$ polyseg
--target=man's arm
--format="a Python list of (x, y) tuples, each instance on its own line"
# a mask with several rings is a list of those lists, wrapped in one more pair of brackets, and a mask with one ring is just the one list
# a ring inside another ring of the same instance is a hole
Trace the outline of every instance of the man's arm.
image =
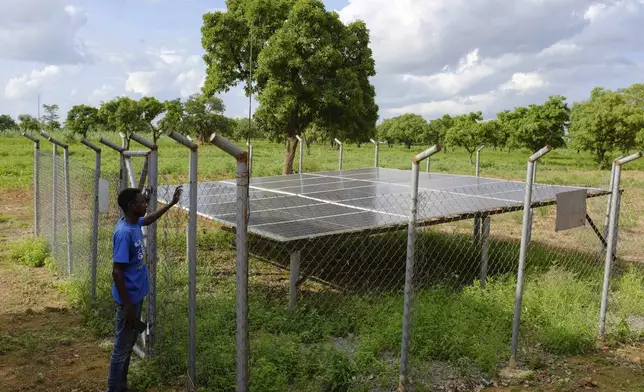
[(122, 263), (114, 262), (113, 267), (112, 275), (115, 285), (117, 291), (123, 304), (125, 309), (126, 319), (126, 324), (134, 325), (136, 318), (129, 296), (126, 289), (124, 270), (126, 264)]
[(155, 222), (160, 218), (173, 206), (177, 204), (180, 198), (182, 191), (182, 187), (180, 186), (175, 189), (173, 197), (170, 203), (162, 207), (156, 211), (149, 214), (144, 217), (142, 223), (143, 226), (148, 226)]
[(115, 286), (125, 310), (126, 325), (134, 326), (134, 322), (136, 318), (126, 287), (125, 272), (125, 268), (129, 262), (129, 254), (131, 239), (129, 234), (121, 231), (114, 234), (113, 253), (113, 268), (112, 275)]

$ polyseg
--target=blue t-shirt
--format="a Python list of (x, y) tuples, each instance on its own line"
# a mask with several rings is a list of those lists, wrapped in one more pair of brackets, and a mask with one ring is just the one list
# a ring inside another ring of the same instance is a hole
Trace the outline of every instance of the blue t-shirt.
[[(141, 228), (144, 218), (140, 218), (136, 224), (129, 223), (122, 218), (118, 222), (113, 233), (113, 262), (126, 264), (124, 272), (126, 288), (131, 304), (139, 303), (148, 293), (148, 277), (147, 270), (144, 259), (144, 253), (143, 236)], [(112, 294), (116, 302), (123, 305), (123, 303), (117, 291), (115, 283), (112, 284)]]

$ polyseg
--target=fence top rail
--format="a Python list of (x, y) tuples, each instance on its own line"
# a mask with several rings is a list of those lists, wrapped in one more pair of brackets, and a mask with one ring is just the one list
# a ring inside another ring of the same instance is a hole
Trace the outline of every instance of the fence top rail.
[(118, 152), (122, 154), (125, 150), (126, 152), (125, 148), (122, 147), (117, 145), (110, 141), (102, 137), (99, 141), (100, 143), (105, 145)]
[(301, 139), (300, 135), (295, 135), (296, 139), (300, 142), (302, 142), (302, 137)]
[(623, 157), (617, 160), (616, 163), (616, 164), (621, 165), (623, 165), (634, 160), (641, 158), (643, 155), (642, 151), (638, 152), (629, 156)]
[(146, 157), (150, 154), (151, 150), (126, 150), (121, 153), (126, 157)]
[(197, 150), (198, 146), (197, 144), (193, 142), (190, 138), (173, 131), (169, 135), (169, 137), (188, 148), (192, 150)]
[(484, 150), (486, 146), (484, 145), (480, 146), (477, 150), (477, 152), (479, 152), (483, 150), (483, 148)]
[(247, 151), (243, 150), (233, 143), (224, 137), (215, 133), (213, 133), (210, 138), (210, 142), (223, 150), (230, 155), (236, 158), (238, 161), (241, 160), (247, 159)]
[(148, 140), (137, 134), (132, 134), (130, 138), (130, 139), (135, 141), (140, 144), (150, 149), (150, 150), (154, 150), (156, 149), (156, 145), (152, 142)]
[(534, 162), (538, 160), (545, 155), (551, 151), (552, 149), (550, 145), (547, 145), (541, 149), (533, 154), (529, 159), (530, 162)]
[(92, 143), (88, 140), (84, 138), (81, 141), (82, 144), (93, 150), (98, 153), (101, 153), (101, 149), (99, 147)]
[(26, 133), (22, 133), (22, 136), (30, 140), (36, 144), (38, 147), (41, 140), (31, 135)]
[(417, 164), (427, 158), (428, 158), (441, 150), (441, 146), (437, 144), (418, 154), (412, 158), (413, 163)]
[(68, 149), (68, 145), (54, 138), (49, 135), (44, 131), (41, 131), (40, 134), (46, 139), (52, 143), (64, 149)]
[(342, 145), (344, 144), (339, 140), (336, 138), (334, 138), (334, 140), (337, 144)]

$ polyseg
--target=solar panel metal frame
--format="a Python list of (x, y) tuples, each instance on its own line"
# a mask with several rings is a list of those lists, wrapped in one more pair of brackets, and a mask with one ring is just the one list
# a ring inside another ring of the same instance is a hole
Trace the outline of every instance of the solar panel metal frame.
[[(360, 187), (344, 188), (339, 185), (326, 186), (337, 182), (322, 182), (322, 180), (338, 179), (341, 185), (344, 181), (357, 182), (353, 185), (374, 184), (404, 189), (408, 192), (391, 193), (389, 196), (405, 197), (409, 195), (411, 171), (407, 170), (376, 168), (358, 169), (251, 178), (250, 185), (249, 232), (264, 238), (282, 243), (360, 233), (376, 233), (401, 230), (407, 227), (409, 211), (400, 211), (393, 213), (399, 220), (376, 225), (371, 225), (352, 228), (347, 226), (328, 224), (335, 214), (305, 217), (288, 213), (276, 208), (253, 211), (253, 203), (262, 206), (262, 200), (271, 200), (263, 196), (282, 195), (272, 199), (277, 200), (287, 198), (303, 205), (287, 207), (295, 209), (310, 206), (323, 206), (330, 211), (336, 208), (348, 213), (337, 215), (343, 218), (350, 215), (383, 214), (392, 216), (391, 212), (361, 207), (343, 203), (353, 201), (348, 199), (333, 201), (316, 197), (344, 191), (362, 193), (375, 197), (379, 195), (362, 192)], [(517, 193), (516, 199), (502, 199), (482, 194), (462, 193), (465, 197), (474, 197), (489, 201), (496, 199), (511, 205), (495, 206), (425, 218), (419, 218), (415, 224), (421, 227), (474, 218), (478, 215), (495, 215), (523, 210), (524, 182), (444, 173), (421, 173), (419, 184), (419, 196), (426, 192), (436, 192), (452, 194), (460, 194), (449, 190), (462, 188), (464, 192), (474, 186), (513, 184), (508, 192)], [(236, 184), (233, 179), (199, 184), (199, 190), (210, 189), (227, 189), (226, 193), (202, 194), (198, 195), (199, 199), (219, 200), (215, 195), (228, 195), (219, 203), (207, 203), (204, 205), (217, 205), (230, 204), (229, 213), (216, 215), (209, 214), (198, 207), (198, 215), (217, 222), (226, 227), (234, 229), (235, 225)], [(537, 189), (553, 191), (552, 197), (532, 202), (532, 208), (555, 205), (557, 190), (563, 191), (585, 189), (589, 198), (607, 195), (611, 192), (602, 189), (542, 184), (534, 184)], [(285, 236), (270, 228), (276, 229), (279, 225), (296, 226), (301, 235)], [(313, 225), (302, 223), (307, 221), (322, 221), (330, 227), (339, 226), (334, 230), (317, 230)], [(455, 184), (447, 188), (435, 189), (424, 187), (428, 182), (435, 181)], [(275, 213), (293, 216), (298, 219), (270, 222), (271, 216), (276, 217)], [(171, 195), (175, 186), (159, 187), (157, 194)], [(178, 207), (187, 210), (188, 195), (184, 193)], [(310, 191), (305, 193), (294, 193), (295, 188), (306, 188)], [(168, 203), (164, 198), (158, 197), (159, 202)], [(264, 223), (252, 224), (264, 220)]]

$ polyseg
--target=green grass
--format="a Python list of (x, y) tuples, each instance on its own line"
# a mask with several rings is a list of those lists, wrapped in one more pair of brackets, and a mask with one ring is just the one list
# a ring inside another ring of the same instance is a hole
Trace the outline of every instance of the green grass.
[[(293, 249), (254, 239), (250, 244), (251, 252), (262, 254), (272, 265), (251, 257), (250, 293), (251, 388), (258, 391), (362, 391), (395, 389), (400, 359), (406, 232), (371, 236), (358, 236), (306, 242), (303, 255), (302, 273), (324, 279), (345, 292), (309, 280), (302, 285), (300, 302), (294, 311), (288, 312), (288, 254)], [(412, 318), (411, 375), (421, 386), (436, 383), (429, 364), (441, 362), (462, 370), (464, 377), (474, 368), (490, 377), (508, 360), (515, 291), (521, 212), (494, 217), (490, 241), (489, 280), (484, 288), (477, 281), (479, 253), (471, 245), (471, 221), (457, 222), (422, 231), (418, 238), (416, 288)], [(591, 351), (596, 340), (603, 265), (597, 254), (597, 240), (590, 231), (555, 234), (549, 226), (553, 208), (542, 208), (535, 215), (535, 222), (542, 225), (534, 234), (529, 253), (520, 338), (520, 358), (527, 366), (540, 367), (543, 355), (571, 355)], [(235, 251), (229, 248), (234, 236), (200, 221), (198, 241), (197, 372), (198, 385), (212, 391), (235, 391)], [(157, 384), (177, 384), (186, 370), (187, 346), (187, 270), (185, 256), (185, 213), (170, 214), (159, 224), (158, 313), (158, 354), (153, 363), (135, 368), (131, 384), (144, 390)], [(63, 287), (95, 333), (108, 337), (113, 333), (110, 264), (110, 235), (116, 213), (114, 209), (101, 220), (97, 298), (90, 308), (88, 274), (80, 273)], [(610, 338), (618, 343), (638, 338), (624, 322), (631, 315), (644, 316), (644, 269), (619, 265), (612, 281), (609, 326)], [(540, 161), (537, 176), (539, 182), (587, 186), (607, 186), (608, 171), (600, 170), (589, 154), (557, 149)], [(0, 145), (0, 189), (28, 188), (32, 180), (32, 143), (15, 136)], [(622, 178), (630, 197), (623, 198), (622, 248), (641, 239), (638, 208), (644, 187), (644, 161), (628, 165)], [(528, 150), (498, 151), (483, 150), (481, 174), (489, 177), (524, 180)], [(160, 185), (187, 180), (188, 150), (166, 137), (159, 142)], [(212, 145), (199, 147), (199, 175), (201, 181), (234, 178), (234, 161)], [(253, 176), (280, 175), (284, 145), (256, 140)], [(474, 169), (463, 150), (451, 149), (432, 158), (432, 171), (473, 175)], [(306, 172), (337, 169), (337, 152), (320, 143), (304, 154)], [(382, 146), (379, 166), (409, 170), (411, 157), (425, 147)], [(344, 169), (373, 166), (373, 145), (344, 145)], [(92, 168), (94, 153), (70, 139), (71, 159)], [(115, 172), (118, 166), (117, 154), (104, 148), (104, 173)], [(92, 172), (78, 168), (71, 182), (85, 181)], [(604, 207), (588, 204), (593, 217), (601, 216)], [(43, 151), (51, 151), (48, 143), (43, 141)], [(628, 253), (640, 257), (635, 246)]]
[[(609, 171), (600, 169), (590, 153), (561, 149), (550, 153), (541, 160), (537, 177), (539, 182), (581, 185), (607, 185)], [(33, 143), (17, 134), (3, 135), (5, 142), (0, 145), (0, 188), (28, 188), (32, 181)], [(481, 175), (518, 180), (524, 180), (527, 158), (531, 153), (523, 148), (510, 152), (486, 148), (481, 154)], [(187, 180), (188, 150), (167, 137), (162, 137), (159, 142), (159, 167), (160, 183)], [(235, 161), (215, 146), (206, 144), (199, 146), (199, 170), (200, 180), (216, 180), (235, 177)], [(253, 176), (264, 176), (281, 174), (285, 145), (258, 140), (254, 142)], [(468, 155), (464, 150), (449, 148), (446, 154), (442, 152), (432, 157), (432, 171), (466, 174), (474, 174), (474, 166), (469, 163)], [(313, 144), (310, 151), (304, 150), (304, 170), (310, 172), (337, 169), (338, 153), (326, 144)], [(390, 148), (383, 144), (380, 148), (379, 166), (409, 170), (412, 156), (423, 150), (427, 146), (414, 146), (410, 149), (397, 145)], [(348, 143), (344, 148), (343, 169), (373, 167), (373, 144), (363, 144), (359, 147)], [(73, 139), (68, 141), (70, 146), (70, 159), (92, 169), (94, 164), (94, 152)], [(644, 178), (629, 175), (634, 171), (644, 169), (644, 162), (633, 162), (625, 168), (623, 182), (629, 186), (644, 186)], [(118, 154), (105, 146), (102, 156), (102, 164), (105, 172), (114, 173), (118, 171)], [(121, 143), (117, 134), (89, 135), (89, 139), (95, 142), (102, 136), (116, 143)], [(41, 152), (51, 152), (51, 144), (41, 139)], [(298, 168), (298, 158), (296, 153), (294, 168)], [(52, 135), (62, 139), (62, 133)], [(132, 149), (140, 148), (133, 142)], [(134, 165), (141, 165), (139, 159)], [(237, 145), (244, 146), (242, 141)]]
[[(354, 291), (343, 294), (316, 289), (313, 284), (302, 289), (302, 297), (295, 311), (288, 312), (287, 286), (273, 282), (281, 273), (253, 257), (251, 264), (250, 305), (251, 385), (255, 391), (369, 391), (375, 388), (392, 389), (397, 378), (401, 337), (403, 299), (401, 291), (395, 287), (380, 288), (378, 293), (370, 292), (363, 286), (353, 286)], [(514, 265), (505, 265), (498, 254), (490, 259), (490, 277), (485, 288), (477, 283), (475, 275), (456, 265), (439, 273), (447, 277), (457, 271), (463, 278), (417, 289), (412, 324), (411, 360), (412, 374), (428, 378), (427, 363), (447, 362), (467, 374), (472, 365), (489, 377), (506, 362), (510, 343), (515, 286)], [(523, 307), (521, 334), (522, 359), (529, 366), (539, 367), (541, 354), (572, 355), (592, 350), (597, 334), (601, 264), (594, 265), (591, 271), (569, 269), (589, 259), (585, 253), (571, 253), (567, 264), (557, 263), (558, 249), (537, 244), (531, 248)], [(213, 391), (235, 391), (235, 345), (234, 252), (228, 247), (233, 235), (217, 230), (200, 231), (197, 321), (198, 385)], [(181, 227), (169, 231), (159, 245), (158, 348), (160, 354), (150, 366), (138, 370), (139, 387), (174, 383), (186, 370), (187, 344), (187, 283), (186, 265), (183, 255)], [(644, 314), (640, 287), (644, 274), (638, 269), (627, 269), (615, 279), (615, 294), (620, 300), (613, 310), (617, 316), (610, 326), (614, 341), (628, 341), (636, 336), (618, 326), (629, 315)], [(104, 267), (99, 273), (97, 308), (89, 310), (86, 281), (77, 280), (67, 286), (76, 306), (84, 311), (90, 326), (109, 337), (112, 327), (108, 270)], [(420, 234), (419, 243), (436, 250), (431, 255), (449, 254), (435, 248), (447, 249), (453, 235), (429, 232)], [(395, 250), (405, 237), (395, 234), (372, 237), (369, 247), (382, 240)], [(351, 239), (335, 246), (360, 253), (359, 240)], [(463, 265), (472, 263), (476, 253), (460, 252)], [(514, 247), (515, 243), (498, 240), (491, 247), (499, 249)], [(269, 255), (277, 262), (283, 258), (279, 248)], [(307, 246), (312, 252), (325, 246), (311, 242)], [(345, 253), (344, 260), (356, 257)]]
[(37, 238), (39, 239), (28, 238), (18, 243), (14, 244), (9, 256), (14, 261), (29, 267), (42, 267), (53, 263), (53, 261), (50, 257), (49, 246), (43, 239)]

